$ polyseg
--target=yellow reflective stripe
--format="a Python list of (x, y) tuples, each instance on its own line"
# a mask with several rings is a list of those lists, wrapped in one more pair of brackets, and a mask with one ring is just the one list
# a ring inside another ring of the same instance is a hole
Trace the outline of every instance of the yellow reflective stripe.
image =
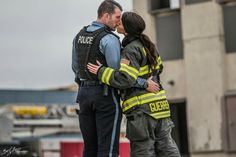
[(121, 63), (121, 67), (126, 68), (130, 71), (137, 75), (138, 74), (138, 70), (134, 68), (123, 63)]
[(145, 103), (149, 100), (160, 100), (166, 98), (165, 91), (163, 90), (157, 93), (149, 93), (138, 96), (136, 96), (132, 98), (128, 99), (125, 101), (124, 100), (124, 105), (135, 103), (137, 103), (133, 101), (139, 101), (141, 103), (145, 102), (143, 103)]
[(107, 67), (102, 74), (101, 80), (104, 84), (105, 83), (105, 79), (107, 75), (108, 69)]
[(166, 98), (165, 91), (163, 90), (157, 93), (158, 94), (153, 93), (143, 94), (145, 95), (138, 96), (138, 98), (141, 104), (143, 104), (157, 100), (165, 99)]
[(156, 93), (147, 93), (139, 96), (140, 99), (142, 99), (148, 96), (159, 96), (163, 94), (165, 94), (165, 90), (162, 90)]
[(136, 76), (130, 72), (126, 69), (125, 68), (121, 68), (118, 70), (125, 72), (136, 80), (138, 76)]
[(142, 76), (149, 73), (150, 72), (152, 71), (150, 70), (149, 69), (148, 65), (145, 66), (141, 67), (140, 67), (138, 76)]
[(146, 52), (145, 48), (143, 46), (142, 51), (144, 55), (145, 57), (147, 53)]
[(160, 55), (157, 60), (157, 61), (159, 65), (163, 63), (162, 62)]
[(162, 64), (162, 59), (161, 61), (160, 55), (157, 59), (157, 64), (155, 68), (155, 69), (159, 69), (161, 64)]
[[(143, 76), (142, 75), (148, 74), (148, 68), (149, 70), (148, 65), (145, 65), (147, 66), (140, 67), (139, 72), (139, 76)], [(143, 55), (146, 56), (146, 54), (147, 54), (145, 49), (144, 46), (141, 50), (142, 53), (143, 51)]]
[(155, 94), (156, 93), (149, 93), (138, 96), (133, 97), (123, 102), (122, 107), (124, 112), (133, 107), (137, 105), (141, 105), (146, 104), (150, 102), (156, 101), (157, 100), (166, 99), (165, 91), (163, 90), (159, 92)]
[(109, 85), (110, 85), (109, 81), (112, 73), (114, 70), (115, 69), (109, 69), (108, 74), (106, 79), (106, 83)]
[(134, 100), (129, 104), (126, 103), (125, 105), (125, 101), (122, 105), (123, 111), (124, 112), (128, 110), (137, 105), (139, 105), (139, 102), (136, 96), (135, 99), (136, 100)]
[(101, 81), (106, 84), (110, 85), (109, 82), (111, 75), (114, 70), (114, 69), (107, 67), (104, 71), (102, 75)]
[(122, 108), (126, 108), (130, 106), (134, 107), (131, 105), (138, 105), (139, 103), (138, 98), (136, 96), (132, 98), (127, 100), (128, 101), (124, 101), (122, 105), (124, 107)]
[(123, 112), (125, 112), (135, 106), (139, 104), (133, 104), (131, 105), (130, 105), (122, 109)]
[(124, 101), (123, 105), (124, 103), (124, 105), (129, 104), (135, 103), (135, 100), (136, 102), (138, 98), (137, 97), (136, 95), (135, 97), (133, 97)]
[(162, 111), (164, 112), (159, 112), (151, 114), (149, 115), (157, 119), (163, 118), (170, 117), (170, 111)]
[(157, 97), (157, 95), (152, 95), (147, 97), (146, 97), (142, 99), (141, 99), (140, 103), (143, 104), (158, 100), (164, 99), (167, 97), (165, 95), (161, 95)]
[(125, 72), (136, 80), (138, 76), (138, 72), (139, 74), (138, 70), (132, 67), (125, 64), (121, 63), (121, 68), (118, 70), (123, 71)]
[(142, 72), (148, 70), (148, 65), (144, 65), (146, 66), (140, 67), (139, 72)]
[(160, 65), (156, 65), (155, 69), (158, 70), (160, 67)]
[[(149, 66), (147, 65), (140, 67), (138, 76), (142, 76), (148, 74), (152, 72), (152, 69), (149, 69)], [(162, 63), (160, 56), (157, 58), (157, 64), (154, 69), (158, 70), (160, 67), (160, 66)]]

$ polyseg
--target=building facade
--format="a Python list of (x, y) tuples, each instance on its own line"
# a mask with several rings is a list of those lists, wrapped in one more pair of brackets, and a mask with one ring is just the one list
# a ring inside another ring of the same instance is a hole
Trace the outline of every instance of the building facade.
[[(171, 103), (175, 106), (174, 115), (178, 116), (177, 125), (178, 128), (177, 133), (180, 141), (177, 142), (181, 148), (182, 154), (187, 154), (192, 157), (236, 157), (236, 56), (236, 1), (214, 0), (155, 0), (133, 0), (133, 10), (144, 17), (147, 25), (145, 33), (150, 36), (157, 46), (164, 62), (164, 71), (161, 78)], [(187, 138), (187, 142), (182, 141)]]

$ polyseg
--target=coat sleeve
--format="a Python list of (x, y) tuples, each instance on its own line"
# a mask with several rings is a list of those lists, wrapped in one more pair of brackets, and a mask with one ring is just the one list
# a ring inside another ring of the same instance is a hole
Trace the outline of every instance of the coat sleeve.
[(126, 89), (134, 86), (137, 80), (139, 73), (140, 64), (140, 59), (141, 57), (139, 52), (133, 50), (129, 50), (129, 52), (123, 51), (125, 52), (122, 52), (120, 67), (120, 69), (118, 70), (113, 69), (109, 67), (102, 67), (98, 72), (98, 77), (101, 82), (109, 85), (116, 88), (122, 89)]

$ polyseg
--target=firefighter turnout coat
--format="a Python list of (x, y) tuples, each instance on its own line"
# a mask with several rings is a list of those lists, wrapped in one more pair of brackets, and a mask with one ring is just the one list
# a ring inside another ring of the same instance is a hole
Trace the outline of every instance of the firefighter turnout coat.
[(150, 67), (145, 49), (143, 45), (138, 38), (127, 44), (124, 48), (121, 55), (121, 61), (119, 70), (115, 70), (109, 67), (101, 67), (98, 72), (98, 77), (103, 83), (107, 84), (116, 88), (122, 89), (124, 94), (122, 106), (123, 113), (128, 113), (135, 109), (139, 108), (149, 115), (155, 118), (155, 119), (159, 119), (163, 118), (170, 117), (170, 107), (168, 102), (166, 98), (165, 90), (161, 86), (159, 77), (163, 67), (161, 59), (157, 53), (157, 64), (155, 68), (154, 66), (155, 72), (154, 81), (160, 84), (161, 90), (156, 93), (149, 92), (143, 88), (134, 87), (134, 83), (135, 84), (138, 77), (141, 78), (148, 79), (151, 75), (152, 71)]

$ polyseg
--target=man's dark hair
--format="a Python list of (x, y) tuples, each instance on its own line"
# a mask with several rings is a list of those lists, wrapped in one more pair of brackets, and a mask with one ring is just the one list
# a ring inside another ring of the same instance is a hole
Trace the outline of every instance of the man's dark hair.
[(106, 13), (113, 14), (115, 10), (115, 8), (119, 8), (122, 12), (122, 8), (120, 4), (113, 0), (104, 0), (100, 5), (97, 11), (98, 17), (99, 18), (101, 18), (103, 15), (104, 14)]

